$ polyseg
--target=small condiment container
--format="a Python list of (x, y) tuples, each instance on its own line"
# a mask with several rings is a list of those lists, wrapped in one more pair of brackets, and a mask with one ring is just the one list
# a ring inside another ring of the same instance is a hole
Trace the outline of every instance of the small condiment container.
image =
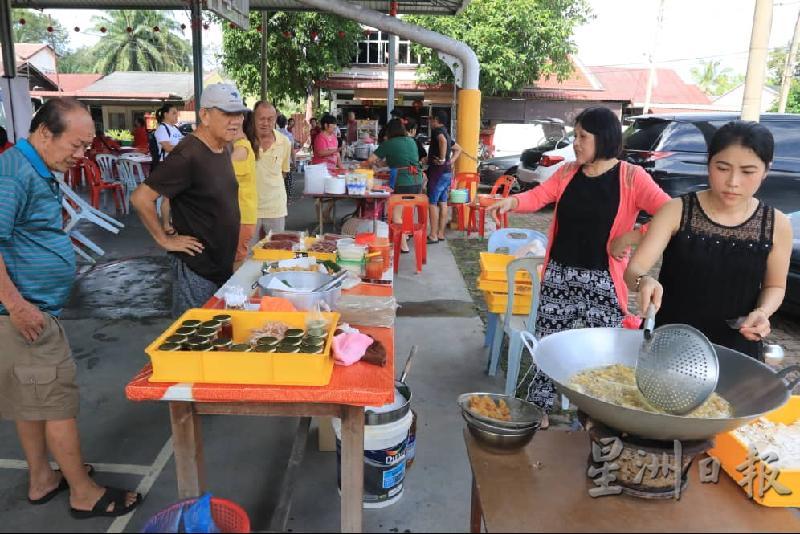
[(200, 327), (195, 334), (195, 336), (200, 337), (212, 341), (218, 337), (218, 330), (214, 328), (208, 327)]
[(309, 335), (323, 335), (327, 333), (328, 325), (328, 320), (321, 318), (317, 318), (313, 319), (306, 319), (306, 328)]
[(375, 252), (368, 255), (365, 270), (365, 274), (368, 279), (377, 280), (382, 278), (384, 270), (384, 258), (380, 252)]
[(302, 329), (296, 328), (292, 329), (288, 329), (285, 333), (284, 339), (299, 339), (303, 337), (305, 333)]
[(299, 346), (302, 342), (302, 338), (297, 337), (299, 338), (286, 338), (279, 344), (282, 345), (294, 347), (295, 347)]
[(189, 336), (194, 335), (197, 329), (197, 327), (193, 327), (183, 326), (175, 330), (174, 335), (178, 335)]
[(205, 340), (189, 345), (188, 349), (192, 351), (209, 351), (213, 349), (211, 343)]
[(195, 347), (201, 344), (208, 343), (208, 339), (200, 336), (195, 335), (188, 338), (185, 344), (185, 347), (190, 350), (196, 350)]
[(327, 334), (327, 330), (324, 328), (308, 328), (306, 336), (312, 338), (324, 338)]
[(223, 338), (233, 339), (234, 335), (233, 336), (232, 316), (227, 314), (220, 314), (212, 318), (220, 323), (220, 327), (219, 336)]
[(252, 352), (252, 348), (249, 344), (243, 343), (239, 344), (235, 344), (231, 346), (229, 350), (232, 352)]
[(186, 328), (197, 329), (200, 325), (202, 321), (195, 319), (187, 319), (181, 323), (181, 327)]
[(258, 345), (250, 352), (263, 353), (275, 353), (277, 349), (273, 346)]
[(296, 353), (300, 353), (301, 351), (300, 347), (298, 346), (289, 346), (285, 347), (279, 347), (277, 352), (282, 353), (291, 354)]
[(256, 340), (256, 346), (269, 346), (276, 347), (280, 342), (278, 338), (272, 337), (266, 336), (268, 337), (261, 337)]
[(164, 343), (170, 343), (174, 344), (181, 345), (185, 344), (190, 337), (187, 335), (176, 334), (166, 337)]
[(221, 325), (220, 321), (219, 321), (215, 319), (210, 319), (212, 320), (205, 321), (200, 324), (199, 328), (213, 328), (217, 330), (217, 331), (220, 329)]
[(202, 348), (198, 349), (198, 351), (203, 352), (208, 352), (213, 351), (215, 350), (213, 346), (209, 344), (210, 345), (203, 346)]
[(231, 339), (227, 338), (220, 338), (213, 342), (213, 346), (215, 351), (230, 351), (233, 344)]
[(308, 346), (311, 347), (317, 348), (318, 347), (324, 347), (326, 342), (327, 341), (323, 338), (306, 338), (303, 342), (303, 344)]
[(182, 346), (180, 344), (174, 343), (170, 343), (166, 342), (159, 346), (157, 350), (162, 351), (177, 351), (181, 350)]

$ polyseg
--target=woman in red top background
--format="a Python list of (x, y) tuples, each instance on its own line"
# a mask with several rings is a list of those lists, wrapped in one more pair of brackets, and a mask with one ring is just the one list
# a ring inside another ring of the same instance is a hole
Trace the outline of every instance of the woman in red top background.
[(145, 152), (149, 150), (148, 135), (144, 119), (138, 116), (134, 121), (134, 129), (132, 130), (133, 138), (133, 146), (139, 149), (144, 149)]
[(4, 151), (13, 146), (13, 143), (9, 142), (7, 133), (6, 128), (0, 127), (0, 153), (4, 152)]

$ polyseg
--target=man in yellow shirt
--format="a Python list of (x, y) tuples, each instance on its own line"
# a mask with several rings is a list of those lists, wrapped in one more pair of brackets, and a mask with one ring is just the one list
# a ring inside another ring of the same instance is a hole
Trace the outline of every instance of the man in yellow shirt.
[(284, 174), (290, 171), (292, 147), (290, 140), (276, 129), (277, 112), (275, 107), (267, 101), (259, 101), (253, 109), (255, 125), (255, 131), (259, 149), (255, 152), (256, 160), (256, 182), (258, 195), (257, 222), (254, 241), (260, 239), (262, 232), (267, 233), (271, 230), (277, 232), (285, 230), (285, 219), (288, 214)]

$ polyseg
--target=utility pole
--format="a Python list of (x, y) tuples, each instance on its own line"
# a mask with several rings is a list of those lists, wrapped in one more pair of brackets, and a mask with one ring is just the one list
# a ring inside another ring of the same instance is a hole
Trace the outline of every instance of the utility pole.
[(772, 0), (756, 0), (745, 84), (742, 108), (741, 119), (751, 121), (759, 121), (760, 115), (761, 98), (765, 80), (768, 55), (768, 45), (772, 20), (773, 4)]
[(649, 58), (650, 69), (649, 70), (646, 88), (644, 105), (642, 113), (644, 114), (648, 113), (650, 107), (652, 96), (652, 90), (655, 79), (655, 56), (657, 51), (659, 35), (663, 25), (663, 19), (665, 0), (659, 0), (659, 6), (656, 30), (654, 35), (653, 44)]
[(268, 11), (261, 11), (261, 81), (260, 96), (261, 100), (267, 100), (268, 88), (268, 25), (269, 15)]
[(782, 76), (778, 112), (785, 113), (792, 80), (796, 63), (796, 58), (800, 44), (800, 12), (798, 12), (794, 33), (787, 55)]

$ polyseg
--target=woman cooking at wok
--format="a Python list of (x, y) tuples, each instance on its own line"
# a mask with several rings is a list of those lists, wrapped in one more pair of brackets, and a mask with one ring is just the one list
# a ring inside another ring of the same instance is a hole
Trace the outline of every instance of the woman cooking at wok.
[[(630, 261), (624, 277), (630, 289), (639, 293), (639, 310), (646, 310), (651, 302), (658, 310), (656, 325), (675, 323), (689, 324), (703, 332), (712, 342), (763, 360), (762, 338), (770, 333), (770, 317), (780, 306), (784, 297), (792, 245), (792, 233), (788, 217), (756, 199), (754, 195), (765, 178), (772, 160), (774, 144), (772, 135), (766, 127), (755, 122), (734, 121), (717, 130), (709, 145), (708, 156), (709, 189), (673, 199), (660, 210), (649, 225), (649, 230)], [(663, 253), (663, 262), (658, 280), (646, 274)]]

